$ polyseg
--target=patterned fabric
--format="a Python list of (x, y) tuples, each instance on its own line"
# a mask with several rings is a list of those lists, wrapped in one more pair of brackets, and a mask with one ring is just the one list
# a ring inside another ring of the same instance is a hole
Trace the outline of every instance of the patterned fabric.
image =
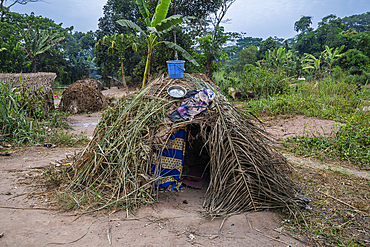
[(182, 185), (180, 178), (182, 171), (185, 152), (186, 136), (186, 132), (184, 129), (180, 129), (180, 130), (173, 134), (172, 134), (167, 143), (165, 148), (161, 154), (158, 150), (154, 152), (155, 154), (154, 159), (160, 159), (160, 168), (152, 164), (152, 168), (151, 173), (155, 175), (158, 174), (163, 178), (159, 179), (157, 184), (158, 184), (159, 189), (166, 189), (178, 191), (181, 189)]
[(215, 94), (212, 90), (203, 88), (200, 92), (191, 97), (184, 100), (182, 102), (180, 106), (177, 110), (183, 119), (187, 120), (191, 120), (195, 117), (194, 116), (206, 110), (211, 102), (212, 102), (216, 95)]

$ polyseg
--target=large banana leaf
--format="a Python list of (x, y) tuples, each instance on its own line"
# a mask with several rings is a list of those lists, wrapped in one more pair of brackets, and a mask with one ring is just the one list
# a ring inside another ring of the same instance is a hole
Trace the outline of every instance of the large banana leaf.
[(171, 42), (165, 41), (162, 42), (168, 47), (177, 51), (182, 54), (183, 57), (187, 60), (192, 63), (196, 66), (200, 66), (199, 65), (193, 57), (185, 50), (176, 44)]
[(157, 30), (156, 28), (152, 27), (147, 27), (148, 32), (151, 34), (155, 35), (156, 36), (160, 36), (160, 34)]
[(147, 26), (150, 26), (149, 13), (148, 9), (146, 8), (144, 0), (136, 0), (137, 6), (138, 4), (139, 11), (142, 15), (144, 18), (145, 22)]
[(164, 32), (170, 29), (174, 26), (183, 22), (183, 17), (180, 15), (174, 15), (169, 17), (165, 19), (164, 19), (159, 23), (155, 26), (156, 30), (160, 33), (160, 32)]
[(158, 23), (159, 23), (166, 18), (169, 7), (171, 0), (160, 0), (160, 3), (157, 5), (155, 13), (153, 17), (153, 19), (151, 23), (151, 27), (156, 27)]
[(144, 35), (145, 35), (145, 33), (138, 25), (133, 22), (128, 20), (125, 20), (121, 19), (123, 20), (118, 20), (117, 23), (124, 27), (127, 27), (139, 32)]

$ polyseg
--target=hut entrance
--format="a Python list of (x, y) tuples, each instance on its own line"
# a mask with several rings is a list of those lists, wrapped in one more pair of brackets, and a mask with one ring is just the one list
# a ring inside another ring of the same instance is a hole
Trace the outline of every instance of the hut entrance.
[(210, 170), (208, 165), (210, 160), (210, 157), (208, 151), (204, 145), (204, 141), (201, 135), (201, 127), (197, 124), (192, 124), (187, 126), (187, 137), (183, 167), (182, 176), (182, 181), (183, 185), (196, 189), (200, 189), (207, 186), (209, 182), (210, 178)]

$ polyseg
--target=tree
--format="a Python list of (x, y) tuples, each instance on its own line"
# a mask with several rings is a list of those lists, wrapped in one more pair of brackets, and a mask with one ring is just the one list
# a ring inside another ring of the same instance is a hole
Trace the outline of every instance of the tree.
[(142, 87), (146, 86), (147, 76), (149, 79), (150, 73), (150, 62), (153, 51), (156, 46), (162, 43), (166, 45), (170, 48), (181, 52), (184, 58), (196, 65), (198, 64), (186, 51), (177, 45), (171, 42), (165, 41), (158, 41), (159, 36), (171, 30), (174, 26), (183, 22), (185, 18), (179, 15), (169, 16), (171, 17), (166, 18), (170, 2), (170, 0), (163, 0), (159, 1), (154, 14), (152, 18), (145, 4), (144, 0), (136, 0), (139, 10), (142, 15), (147, 28), (146, 33), (136, 24), (131, 21), (127, 20), (120, 20), (116, 22), (124, 27), (128, 27), (138, 32), (145, 38), (148, 50), (146, 64), (143, 79)]
[(31, 62), (32, 72), (36, 72), (37, 60), (37, 56), (47, 51), (64, 39), (66, 37), (61, 37), (60, 33), (56, 32), (50, 32), (43, 30), (44, 31), (34, 30), (29, 26), (28, 30), (23, 35), (24, 42), (22, 47), (27, 54), (26, 58)]
[(3, 21), (3, 17), (5, 13), (5, 8), (8, 10), (13, 6), (16, 4), (20, 4), (25, 5), (30, 2), (45, 2), (42, 0), (10, 0), (10, 2), (12, 2), (8, 7), (4, 7), (6, 6), (4, 4), (8, 1), (6, 0), (0, 0), (0, 13), (1, 11), (0, 17), (0, 21)]
[(297, 32), (301, 32), (299, 33), (304, 34), (312, 31), (314, 29), (312, 28), (311, 27), (312, 21), (312, 17), (310, 16), (302, 16), (300, 20), (296, 21), (294, 25), (294, 30)]
[(269, 38), (262, 42), (262, 43), (260, 46), (260, 48), (258, 54), (258, 58), (260, 59), (264, 59), (268, 50), (273, 50), (278, 48), (282, 46), (282, 43), (279, 42), (281, 41), (279, 38), (275, 37), (269, 37)]
[[(201, 0), (173, 0), (170, 5), (169, 10), (169, 15), (175, 15), (190, 16), (194, 17), (199, 20), (206, 17), (209, 14), (215, 12), (219, 8), (222, 1), (218, 0), (211, 0), (207, 1)], [(176, 45), (177, 43), (177, 29), (175, 26), (173, 29), (173, 41)], [(178, 55), (176, 50), (175, 53), (175, 60), (178, 60)]]
[(71, 62), (72, 66), (76, 68), (77, 72), (79, 75), (78, 79), (83, 79), (85, 76), (85, 71), (88, 77), (89, 75), (90, 77), (90, 68), (95, 66), (94, 65), (94, 64), (96, 57), (94, 57), (90, 55), (85, 59), (83, 56), (79, 56), (77, 60), (73, 54), (72, 56), (72, 60)]
[[(104, 5), (103, 10), (103, 17), (99, 18), (98, 23), (99, 30), (97, 30), (97, 38), (100, 39), (107, 35), (112, 35), (115, 33), (122, 33), (127, 34), (130, 30), (117, 24), (117, 21), (123, 19), (130, 20), (136, 23), (138, 23), (141, 16), (140, 12), (138, 10), (137, 5), (134, 0), (108, 0), (106, 4)], [(140, 22), (139, 26), (144, 27)]]
[(278, 48), (274, 48), (276, 49), (266, 51), (265, 58), (265, 63), (267, 66), (275, 69), (280, 70), (292, 56), (291, 50), (286, 52), (285, 48), (280, 47)]
[(0, 49), (4, 49), (0, 54), (0, 72), (6, 72), (13, 73), (21, 71), (25, 60), (24, 58), (25, 56), (24, 52), (20, 46), (19, 42), (21, 38), (20, 31), (17, 25), (12, 23), (4, 22), (0, 22)]
[(334, 15), (328, 15), (321, 20), (318, 24), (318, 29), (310, 31), (306, 33), (300, 33), (297, 37), (296, 43), (293, 46), (294, 49), (299, 52), (300, 56), (306, 53), (312, 54), (315, 57), (321, 56), (320, 55), (326, 45), (330, 47), (335, 47), (343, 45), (339, 41), (343, 31), (344, 25), (339, 18)]
[(243, 66), (247, 64), (255, 64), (255, 63), (257, 60), (258, 49), (256, 46), (252, 45), (249, 46), (249, 47), (240, 51), (238, 55), (239, 64)]
[(358, 32), (363, 32), (367, 31), (367, 27), (369, 27), (370, 25), (370, 12), (367, 12), (362, 14), (356, 15), (354, 15), (347, 17), (342, 18), (342, 22), (345, 26), (345, 30), (347, 30), (351, 28), (357, 31)]
[(321, 75), (321, 65), (323, 61), (323, 56), (321, 53), (317, 58), (311, 54), (309, 54), (305, 53), (305, 59), (304, 59), (306, 63), (303, 68), (304, 70), (308, 70), (313, 69), (315, 76), (314, 74), (314, 78), (315, 80), (320, 79)]
[(361, 71), (361, 68), (369, 64), (370, 64), (370, 58), (365, 55), (360, 51), (356, 49), (350, 49), (344, 53), (346, 54), (340, 58), (339, 62), (341, 67), (342, 67), (349, 70), (350, 69), (352, 68), (352, 70), (357, 71)]
[(210, 16), (209, 21), (213, 27), (211, 31), (207, 32), (207, 26), (205, 25), (203, 29), (204, 36), (199, 39), (200, 46), (205, 56), (205, 63), (203, 73), (209, 77), (212, 77), (213, 69), (213, 61), (221, 57), (225, 54), (223, 50), (223, 46), (231, 39), (236, 37), (236, 35), (231, 33), (226, 34), (223, 27), (220, 25), (228, 10), (231, 6), (236, 0), (222, 0), (220, 4), (220, 8)]
[(242, 50), (246, 48), (247, 48), (252, 45), (256, 47), (260, 47), (261, 44), (263, 40), (262, 38), (246, 37), (242, 37), (236, 41), (236, 48), (237, 48), (236, 52), (238, 53)]
[(103, 39), (99, 40), (95, 47), (96, 49), (100, 49), (102, 45), (108, 46), (108, 51), (111, 55), (115, 50), (118, 52), (121, 65), (122, 81), (122, 83), (127, 91), (128, 91), (128, 89), (125, 78), (124, 68), (124, 64), (123, 64), (125, 57), (125, 50), (130, 47), (135, 51), (137, 51), (137, 47), (135, 41), (135, 36), (132, 34), (114, 34), (111, 36), (107, 36), (109, 35), (104, 36)]

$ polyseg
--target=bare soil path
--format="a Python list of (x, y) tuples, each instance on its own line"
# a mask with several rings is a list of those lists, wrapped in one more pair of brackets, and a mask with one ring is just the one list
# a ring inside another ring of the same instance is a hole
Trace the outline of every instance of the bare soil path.
[[(30, 185), (21, 183), (24, 179), (42, 171), (42, 167), (46, 166), (51, 162), (62, 159), (67, 155), (73, 155), (79, 149), (71, 148), (59, 148), (31, 147), (14, 152), (10, 157), (1, 157), (0, 162), (0, 232), (5, 234), (0, 240), (0, 246), (44, 246), (49, 243), (64, 243), (73, 241), (86, 234), (82, 239), (66, 246), (190, 246), (194, 245), (211, 246), (288, 246), (305, 246), (298, 241), (287, 236), (285, 232), (280, 233), (273, 230), (279, 228), (281, 220), (276, 213), (268, 211), (236, 215), (228, 218), (224, 221), (220, 219), (210, 220), (201, 216), (201, 210), (205, 189), (199, 190), (185, 188), (178, 193), (159, 192), (159, 202), (152, 206), (142, 207), (127, 219), (126, 212), (118, 212), (110, 215), (106, 212), (91, 213), (80, 217), (72, 216), (64, 216), (75, 212), (62, 213), (49, 208), (47, 199), (38, 197), (31, 198), (27, 197)], [(265, 236), (270, 236), (273, 240)]]

